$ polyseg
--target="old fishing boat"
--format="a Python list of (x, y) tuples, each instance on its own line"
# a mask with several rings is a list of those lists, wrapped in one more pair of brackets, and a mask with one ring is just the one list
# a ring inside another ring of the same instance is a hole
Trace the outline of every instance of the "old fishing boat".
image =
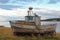
[(56, 24), (43, 25), (41, 25), (41, 18), (40, 20), (41, 17), (35, 14), (33, 15), (35, 16), (30, 15), (33, 13), (32, 9), (34, 8), (30, 7), (28, 11), (28, 15), (26, 17), (25, 15), (25, 20), (24, 21), (22, 20), (10, 21), (11, 27), (14, 34), (15, 35), (20, 35), (18, 34), (23, 35), (27, 35), (34, 36), (32, 35), (36, 36), (40, 36), (43, 35), (41, 36), (46, 35), (51, 35), (51, 36), (56, 34)]

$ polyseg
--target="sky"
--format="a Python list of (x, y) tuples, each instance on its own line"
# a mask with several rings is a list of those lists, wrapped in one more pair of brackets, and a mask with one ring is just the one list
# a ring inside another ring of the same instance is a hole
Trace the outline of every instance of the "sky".
[[(25, 16), (27, 15), (27, 11), (29, 7), (33, 7), (33, 12), (42, 17), (41, 18), (41, 19), (52, 18), (60, 18), (60, 0), (0, 0), (0, 25), (11, 26), (8, 24), (10, 23), (6, 21), (12, 20), (16, 20), (20, 19), (18, 20), (22, 19), (23, 21), (24, 17)], [(58, 26), (58, 28), (59, 28), (59, 27)]]
[[(0, 0), (0, 19), (2, 19), (2, 21), (7, 20), (10, 18), (11, 20), (11, 18), (14, 19), (16, 18), (14, 17), (22, 18), (19, 16), (26, 16), (27, 15), (27, 11), (29, 7), (33, 7), (34, 9), (35, 11), (36, 9), (36, 13), (41, 16), (42, 16), (42, 19), (49, 18), (59, 18), (60, 16), (60, 0)], [(3, 17), (1, 16), (5, 16), (5, 18)], [(8, 15), (9, 18), (7, 18)]]

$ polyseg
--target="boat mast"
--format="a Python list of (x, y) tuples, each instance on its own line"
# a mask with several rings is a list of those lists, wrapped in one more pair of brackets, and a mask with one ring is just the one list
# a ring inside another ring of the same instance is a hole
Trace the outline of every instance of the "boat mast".
[(30, 7), (29, 6), (28, 15), (29, 16), (31, 16), (32, 12), (33, 13), (32, 9), (34, 8)]

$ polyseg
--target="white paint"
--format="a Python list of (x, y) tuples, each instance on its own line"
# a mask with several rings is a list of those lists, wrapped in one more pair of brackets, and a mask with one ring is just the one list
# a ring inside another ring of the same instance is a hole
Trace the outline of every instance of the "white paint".
[(34, 21), (36, 25), (40, 25), (41, 24), (40, 19), (41, 21), (40, 17), (35, 17)]

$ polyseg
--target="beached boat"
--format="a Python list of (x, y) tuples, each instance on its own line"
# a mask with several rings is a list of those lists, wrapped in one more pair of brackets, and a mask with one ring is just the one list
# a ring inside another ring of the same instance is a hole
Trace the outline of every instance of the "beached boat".
[(17, 35), (21, 34), (22, 35), (33, 35), (37, 36), (44, 35), (51, 35), (51, 36), (56, 34), (56, 24), (51, 24), (45, 25), (41, 25), (41, 18), (40, 20), (41, 17), (35, 14), (33, 15), (35, 16), (31, 16), (31, 15), (33, 12), (32, 13), (32, 8), (30, 6), (28, 13), (28, 14), (29, 15), (25, 16), (25, 20), (24, 21), (22, 20), (10, 21), (11, 27), (14, 34)]

